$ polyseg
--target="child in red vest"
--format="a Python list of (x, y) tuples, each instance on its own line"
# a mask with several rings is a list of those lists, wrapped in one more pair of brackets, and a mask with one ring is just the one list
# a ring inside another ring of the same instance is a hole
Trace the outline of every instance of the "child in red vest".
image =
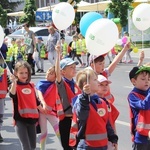
[(31, 68), (29, 64), (27, 62), (23, 61), (20, 61), (16, 63), (14, 70), (14, 75), (10, 75), (10, 78), (12, 82), (10, 90), (10, 97), (12, 98), (13, 104), (13, 109), (14, 111), (13, 118), (15, 122), (15, 126), (17, 134), (21, 143), (22, 150), (31, 150), (36, 148), (36, 123), (38, 120), (39, 116), (38, 109), (41, 111), (43, 111), (42, 107), (41, 107), (40, 103), (36, 97), (35, 92), (34, 85), (30, 83), (31, 75)]
[(38, 91), (39, 100), (41, 101), (44, 111), (44, 113), (40, 112), (39, 123), (41, 128), (40, 145), (40, 150), (45, 150), (46, 141), (47, 133), (47, 119), (52, 126), (57, 136), (59, 137), (59, 129), (58, 124), (59, 120), (56, 114), (56, 110), (55, 107), (57, 103), (60, 103), (56, 96), (57, 92), (57, 88), (55, 83), (56, 79), (55, 67), (54, 66), (50, 68), (49, 68), (46, 74), (46, 80), (42, 80), (37, 83), (36, 87)]
[(83, 69), (85, 70), (79, 72), (76, 76), (76, 80), (77, 84), (80, 88), (80, 89), (84, 91), (83, 93), (78, 95), (74, 100), (75, 101), (73, 107), (73, 117), (71, 130), (70, 137), (70, 146), (76, 146), (77, 144), (77, 150), (107, 150), (108, 139), (109, 140), (114, 144), (115, 147), (117, 144), (118, 138), (111, 126), (109, 122), (108, 112), (106, 103), (100, 99), (98, 95), (94, 93), (96, 93), (99, 87), (98, 84), (97, 76), (93, 70), (89, 69)]
[[(90, 55), (89, 61), (90, 67), (91, 68), (95, 71), (98, 75), (101, 74), (105, 76), (107, 78), (111, 75), (114, 70), (119, 62), (122, 58), (127, 50), (128, 50), (130, 46), (129, 44), (130, 43), (126, 44), (120, 53), (115, 57), (110, 65), (106, 68), (105, 67), (105, 56), (106, 54), (98, 56)], [(114, 102), (114, 98), (109, 89), (108, 93), (106, 93), (105, 97), (107, 98), (109, 102), (113, 103)]]
[(56, 48), (57, 53), (56, 66), (56, 76), (58, 91), (63, 108), (64, 113), (64, 117), (63, 119), (59, 121), (59, 127), (61, 142), (62, 146), (64, 150), (72, 150), (72, 149), (69, 145), (69, 137), (71, 124), (72, 118), (72, 105), (71, 107), (72, 102), (72, 98), (78, 94), (79, 92), (80, 94), (80, 90), (76, 85), (73, 78), (76, 74), (76, 65), (79, 63), (69, 58), (65, 58), (60, 61), (61, 49), (60, 45), (57, 45)]
[(0, 142), (3, 142), (3, 137), (1, 135), (1, 131), (3, 120), (4, 111), (5, 107), (5, 100), (8, 89), (8, 87), (10, 83), (9, 78), (7, 76), (7, 70), (0, 67)]
[(150, 148), (150, 116), (149, 118), (150, 114), (150, 67), (148, 66), (141, 66), (139, 67), (135, 67), (130, 71), (129, 76), (130, 80), (134, 87), (128, 96), (128, 100), (130, 109), (131, 129), (132, 138), (133, 146), (132, 145), (133, 150), (149, 150)]
[[(108, 92), (109, 88), (109, 84), (112, 82), (110, 81), (105, 77), (102, 75), (98, 75), (98, 77), (99, 87), (97, 93), (100, 98), (105, 101), (106, 104), (108, 109), (109, 121), (113, 129), (116, 131), (115, 124), (115, 122), (119, 115), (119, 112), (113, 104), (108, 101), (105, 97), (105, 94)], [(114, 146), (109, 140), (108, 145), (108, 149), (106, 150), (114, 150)], [(115, 150), (117, 150), (116, 148)]]

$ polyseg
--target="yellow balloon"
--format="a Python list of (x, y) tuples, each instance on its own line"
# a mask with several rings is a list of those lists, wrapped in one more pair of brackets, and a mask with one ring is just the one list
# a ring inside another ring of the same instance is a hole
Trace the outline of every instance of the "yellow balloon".
[(134, 53), (138, 53), (138, 51), (139, 51), (137, 47), (134, 47), (133, 50)]

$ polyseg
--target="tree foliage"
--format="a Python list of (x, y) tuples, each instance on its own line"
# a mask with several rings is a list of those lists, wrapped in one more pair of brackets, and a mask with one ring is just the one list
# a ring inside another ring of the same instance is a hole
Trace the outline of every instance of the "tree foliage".
[(128, 10), (130, 6), (133, 1), (134, 0), (112, 0), (112, 4), (111, 2), (108, 7), (109, 9), (109, 11), (113, 13), (115, 18), (120, 18), (120, 23), (122, 27), (125, 27), (127, 25), (128, 21)]
[(0, 0), (0, 5), (1, 5), (3, 9), (7, 10), (7, 12), (10, 12), (14, 11), (17, 6), (21, 3), (23, 2), (10, 2), (7, 0)]
[(29, 23), (30, 26), (35, 26), (35, 11), (37, 10), (35, 2), (35, 0), (26, 0), (25, 3), (25, 7), (23, 11), (24, 11), (25, 15), (20, 18), (20, 23), (27, 23), (25, 22)]
[(6, 10), (3, 9), (1, 5), (0, 6), (0, 25), (5, 28), (7, 25), (7, 14)]

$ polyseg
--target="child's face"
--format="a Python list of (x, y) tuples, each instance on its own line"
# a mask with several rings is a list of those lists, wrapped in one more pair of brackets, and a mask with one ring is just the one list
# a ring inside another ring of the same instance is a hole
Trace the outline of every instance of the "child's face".
[(132, 79), (132, 82), (135, 87), (141, 90), (146, 91), (150, 88), (150, 75), (147, 73), (148, 74), (144, 73), (140, 73), (137, 77), (137, 79)]
[(21, 67), (17, 69), (19, 70), (15, 73), (16, 78), (17, 77), (20, 82), (25, 83), (26, 83), (27, 79), (28, 81), (28, 77), (29, 73), (28, 75), (28, 69), (24, 67)]
[(105, 60), (101, 61), (103, 62), (92, 63), (91, 66), (93, 70), (95, 70), (97, 74), (101, 74), (104, 70), (105, 64)]
[(62, 75), (66, 78), (70, 80), (72, 80), (72, 79), (76, 74), (76, 64), (71, 64), (73, 65), (66, 66), (62, 71)]
[(91, 93), (93, 94), (96, 93), (99, 87), (98, 86), (98, 82), (97, 77), (94, 73), (90, 78), (89, 84), (90, 84)]
[(98, 84), (99, 87), (97, 93), (100, 97), (102, 97), (107, 93), (109, 89), (109, 85), (107, 81), (103, 81), (105, 82), (99, 82), (99, 86)]
[(54, 82), (56, 79), (56, 75), (55, 70), (50, 70), (46, 73), (46, 77), (47, 81)]

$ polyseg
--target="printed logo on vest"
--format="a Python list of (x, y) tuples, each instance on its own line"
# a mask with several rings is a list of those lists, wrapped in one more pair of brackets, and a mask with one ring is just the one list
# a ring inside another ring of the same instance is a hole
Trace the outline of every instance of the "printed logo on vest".
[(105, 115), (106, 114), (106, 110), (103, 108), (99, 108), (97, 111), (97, 112), (101, 117)]
[(22, 89), (22, 93), (26, 94), (28, 94), (26, 95), (31, 94), (31, 89), (27, 88), (23, 88), (25, 89)]

